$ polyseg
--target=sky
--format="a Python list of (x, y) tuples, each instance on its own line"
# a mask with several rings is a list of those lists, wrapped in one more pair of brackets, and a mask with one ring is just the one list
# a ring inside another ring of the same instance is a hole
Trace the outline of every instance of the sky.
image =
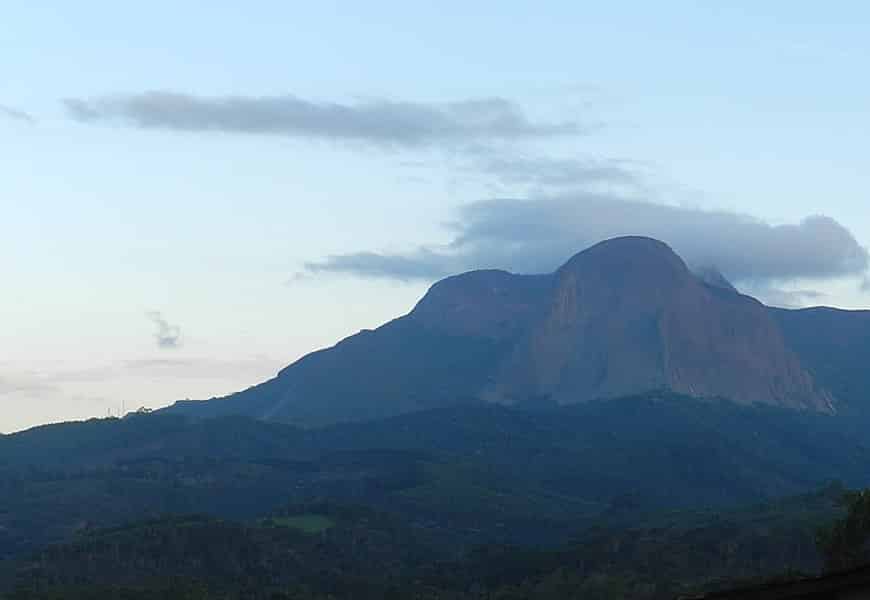
[(264, 380), (304, 354), (408, 312), (436, 278), (477, 267), (546, 273), (592, 243), (621, 234), (651, 235), (670, 243), (693, 268), (716, 267), (741, 289), (777, 306), (869, 307), (870, 179), (870, 81), (862, 75), (870, 55), (870, 6), (860, 2), (474, 2), (169, 2), (47, 1), (5, 4), (0, 22), (0, 262), (0, 432), (228, 394)]

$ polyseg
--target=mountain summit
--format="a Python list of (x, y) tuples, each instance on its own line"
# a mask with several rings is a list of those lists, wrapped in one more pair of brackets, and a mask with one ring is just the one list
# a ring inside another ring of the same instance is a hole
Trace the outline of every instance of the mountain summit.
[(561, 405), (665, 389), (700, 398), (723, 398), (744, 404), (759, 403), (802, 410), (835, 412), (833, 397), (819, 386), (787, 344), (772, 311), (756, 300), (693, 273), (668, 245), (648, 237), (623, 237), (602, 242), (576, 255), (555, 272), (547, 275), (517, 275), (495, 270), (475, 271), (438, 281), (408, 315), (345, 339), (333, 347), (310, 354), (281, 371), (275, 379), (223, 399), (178, 403), (169, 410), (201, 416), (240, 414), (310, 426), (371, 419), (464, 402), (494, 402), (512, 405)]
[(743, 403), (765, 403), (793, 408), (833, 411), (832, 399), (818, 388), (786, 344), (767, 308), (752, 298), (708, 285), (691, 273), (683, 261), (667, 245), (652, 239), (631, 237), (605, 241), (577, 255), (555, 273), (553, 290), (540, 317), (508, 362), (492, 397), (516, 403), (529, 396), (548, 398), (560, 404), (629, 395), (655, 389), (666, 389), (696, 397), (720, 397)]

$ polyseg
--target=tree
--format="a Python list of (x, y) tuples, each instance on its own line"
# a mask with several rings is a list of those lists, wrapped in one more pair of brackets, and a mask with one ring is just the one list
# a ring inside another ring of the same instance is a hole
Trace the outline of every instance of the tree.
[(825, 559), (827, 570), (841, 570), (855, 567), (870, 562), (870, 488), (859, 491), (850, 491), (843, 494), (842, 502), (847, 510), (847, 514), (819, 533), (817, 543), (820, 551)]

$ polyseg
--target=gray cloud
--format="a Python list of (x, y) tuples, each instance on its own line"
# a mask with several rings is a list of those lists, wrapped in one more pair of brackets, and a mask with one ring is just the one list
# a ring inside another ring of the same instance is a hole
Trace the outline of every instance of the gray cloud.
[(170, 324), (162, 315), (159, 311), (151, 311), (146, 313), (146, 317), (154, 323), (156, 327), (154, 335), (156, 341), (159, 348), (166, 349), (173, 349), (180, 346), (181, 330), (179, 326)]
[(522, 156), (516, 157), (494, 156), (479, 160), (473, 165), (472, 170), (486, 176), (494, 177), (502, 185), (531, 185), (539, 187), (561, 188), (588, 187), (598, 185), (635, 187), (640, 185), (640, 178), (626, 161), (608, 160), (585, 160)]
[(451, 256), (424, 248), (420, 248), (406, 254), (383, 254), (375, 252), (363, 252), (328, 256), (324, 261), (307, 262), (305, 266), (308, 273), (332, 272), (349, 273), (362, 277), (377, 278), (388, 278), (406, 281), (423, 279), (432, 280), (450, 274)]
[(23, 111), (4, 105), (0, 104), (0, 115), (13, 120), (22, 121), (31, 124), (36, 124), (36, 119), (31, 115)]
[(75, 98), (63, 100), (68, 113), (79, 122), (117, 121), (148, 129), (160, 129), (190, 132), (217, 132), (251, 134), (264, 134), (338, 141), (356, 141), (388, 146), (418, 147), (438, 143), (498, 139), (511, 140), (581, 134), (583, 130), (578, 124), (571, 122), (541, 123), (530, 120), (516, 104), (501, 98), (486, 98), (439, 104), (383, 100), (366, 101), (353, 103), (315, 102), (291, 96), (253, 97), (240, 96), (206, 97), (161, 91), (154, 91), (138, 94), (109, 96), (85, 99)]
[(762, 299), (769, 305), (787, 308), (798, 308), (821, 303), (828, 295), (817, 290), (805, 289), (793, 290), (785, 289), (761, 282), (755, 283), (750, 282), (742, 291), (758, 298)]
[(500, 199), (475, 202), (460, 209), (456, 220), (446, 225), (453, 233), (453, 240), (444, 247), (422, 247), (407, 253), (362, 252), (332, 256), (305, 265), (308, 272), (325, 272), (406, 280), (432, 280), (447, 274), (478, 268), (502, 268), (517, 272), (531, 273), (552, 271), (573, 254), (599, 241), (622, 235), (646, 235), (666, 241), (694, 268), (714, 265), (732, 282), (772, 283), (798, 279), (822, 280), (840, 276), (862, 277), (868, 269), (868, 253), (845, 227), (829, 217), (811, 216), (796, 224), (773, 225), (747, 215), (664, 205), (590, 193), (536, 200)]

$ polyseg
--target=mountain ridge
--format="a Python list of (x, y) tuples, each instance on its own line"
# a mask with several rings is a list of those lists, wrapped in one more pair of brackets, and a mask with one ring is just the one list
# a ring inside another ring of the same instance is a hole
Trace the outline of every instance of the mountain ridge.
[(605, 241), (577, 253), (552, 274), (519, 275), (499, 270), (472, 271), (436, 281), (410, 312), (373, 330), (366, 330), (306, 356), (280, 371), (276, 378), (225, 398), (175, 404), (167, 411), (202, 417), (236, 414), (306, 426), (377, 419), (455, 403), (494, 402), (511, 405), (567, 404), (665, 389), (697, 398), (724, 398), (743, 404), (757, 403), (828, 413), (838, 410), (838, 397), (815, 379), (815, 372), (794, 349), (794, 336), (783, 332), (792, 322), (753, 298), (738, 293), (717, 270), (696, 275), (668, 245), (648, 237), (628, 236)]

